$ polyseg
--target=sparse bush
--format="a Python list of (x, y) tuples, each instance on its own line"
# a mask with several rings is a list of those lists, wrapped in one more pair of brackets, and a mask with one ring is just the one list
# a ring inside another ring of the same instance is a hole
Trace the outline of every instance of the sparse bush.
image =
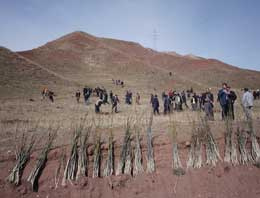
[[(129, 158), (131, 158), (132, 157), (128, 155), (131, 155), (131, 134), (130, 119), (128, 118), (126, 122), (126, 124), (124, 138), (121, 150), (120, 157), (116, 173), (116, 175), (119, 175), (125, 173), (125, 170), (127, 159), (129, 164)], [(127, 167), (128, 169), (130, 165), (128, 164), (127, 163), (128, 167)]]
[(234, 134), (233, 129), (233, 122), (230, 116), (228, 116), (225, 120), (225, 122), (226, 130), (224, 134), (225, 138), (225, 148), (224, 161), (228, 163), (230, 163), (230, 161), (233, 165), (237, 165), (238, 164), (238, 160), (236, 146)]
[(134, 164), (133, 175), (136, 175), (143, 172), (144, 170), (142, 164), (142, 153), (140, 141), (140, 129), (136, 124), (135, 127), (135, 142), (134, 159)]
[(58, 129), (52, 132), (49, 132), (48, 136), (47, 141), (38, 159), (34, 168), (30, 174), (27, 180), (27, 181), (31, 183), (33, 192), (37, 192), (38, 190), (38, 183), (39, 177), (40, 177), (42, 172), (45, 167), (47, 161), (47, 157), (50, 150), (52, 146), (54, 139), (56, 138), (57, 132)]
[(155, 170), (155, 163), (154, 158), (153, 145), (152, 128), (153, 117), (153, 113), (151, 111), (150, 117), (148, 122), (147, 131), (147, 172), (150, 173), (154, 172)]
[(66, 184), (66, 180), (73, 181), (76, 179), (78, 164), (78, 145), (79, 139), (81, 135), (82, 129), (83, 131), (83, 126), (81, 125), (79, 126), (77, 126), (73, 134), (74, 137), (73, 138), (71, 150), (65, 169), (63, 178), (62, 183), (63, 186), (67, 185)]
[[(25, 131), (23, 131), (21, 138), (21, 140), (19, 141), (17, 139), (13, 142), (19, 142), (18, 145), (16, 145), (15, 153), (16, 159), (16, 163), (10, 174), (7, 179), (10, 183), (17, 185), (19, 185), (21, 181), (21, 179), (23, 172), (24, 169), (27, 164), (28, 160), (29, 161), (33, 146), (34, 146), (36, 138), (33, 134), (29, 139), (25, 133)], [(19, 131), (18, 126), (17, 124), (16, 129), (16, 133)]]
[(173, 159), (172, 163), (173, 173), (178, 176), (186, 174), (183, 168), (182, 167), (181, 161), (179, 157), (178, 147), (177, 138), (177, 134), (176, 123), (172, 120), (170, 118), (170, 124), (169, 128), (172, 141), (172, 155)]
[(114, 139), (112, 129), (111, 129), (109, 137), (108, 146), (108, 154), (105, 167), (104, 172), (104, 176), (109, 176), (113, 174), (114, 172)]
[(206, 148), (206, 164), (215, 166), (218, 161), (218, 160), (222, 160), (221, 156), (220, 156), (218, 147), (211, 132), (210, 127), (207, 120), (203, 118), (201, 118), (201, 127), (202, 135), (203, 133), (205, 138), (204, 141)]
[(94, 148), (93, 165), (93, 176), (92, 176), (93, 178), (98, 177), (100, 177), (101, 158), (101, 136), (100, 132), (96, 130), (95, 134), (94, 135), (94, 143), (95, 141)]
[(192, 124), (192, 134), (190, 146), (190, 150), (188, 159), (187, 164), (187, 168), (191, 167), (196, 168), (200, 168), (202, 165), (202, 143), (203, 139), (202, 134), (200, 129), (195, 126), (195, 121), (193, 121)]

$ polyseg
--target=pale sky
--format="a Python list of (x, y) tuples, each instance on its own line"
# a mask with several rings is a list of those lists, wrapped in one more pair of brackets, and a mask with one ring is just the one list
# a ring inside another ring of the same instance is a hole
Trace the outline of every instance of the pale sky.
[(0, 0), (0, 22), (1, 26), (0, 35), (0, 45), (15, 51), (26, 50), (38, 47), (48, 42), (73, 31), (83, 31), (99, 37), (105, 37), (125, 40), (137, 42), (146, 47), (154, 48), (153, 35), (154, 28), (159, 35), (155, 47), (159, 51), (175, 51), (181, 54), (193, 54), (207, 58), (214, 58), (236, 66), (260, 71), (260, 60), (259, 56), (260, 48), (260, 0), (70, 0)]

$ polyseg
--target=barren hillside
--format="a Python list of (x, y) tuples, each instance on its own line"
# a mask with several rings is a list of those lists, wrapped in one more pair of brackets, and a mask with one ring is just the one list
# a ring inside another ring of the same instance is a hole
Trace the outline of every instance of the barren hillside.
[[(245, 70), (234, 67), (217, 60), (212, 59), (196, 58), (190, 55), (184, 56), (177, 56), (171, 53), (161, 53), (143, 47), (137, 43), (105, 38), (99, 38), (83, 32), (73, 32), (38, 48), (18, 53), (48, 68), (49, 69), (81, 83), (93, 84), (93, 81), (102, 84), (106, 84), (112, 78), (121, 78), (128, 82), (129, 86), (135, 87), (137, 84), (140, 88), (156, 88), (169, 87), (184, 88), (189, 86), (204, 88), (209, 86), (214, 87), (219, 86), (224, 81), (228, 82), (234, 87), (241, 88), (246, 86), (254, 88), (260, 87), (260, 72)], [(172, 72), (173, 76), (169, 77), (169, 72)]]
[(15, 96), (26, 96), (30, 95), (34, 93), (39, 93), (43, 87), (48, 86), (50, 89), (60, 87), (64, 87), (72, 84), (67, 79), (60, 75), (43, 67), (40, 65), (20, 55), (5, 48), (0, 47), (0, 77), (1, 75), (0, 86), (1, 98), (7, 98)]

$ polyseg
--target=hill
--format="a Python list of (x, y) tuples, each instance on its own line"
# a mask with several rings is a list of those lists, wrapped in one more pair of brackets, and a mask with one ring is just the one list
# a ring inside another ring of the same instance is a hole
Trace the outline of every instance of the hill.
[(40, 89), (44, 86), (52, 87), (61, 90), (69, 85), (74, 86), (85, 86), (83, 85), (112, 87), (111, 79), (120, 79), (124, 81), (129, 89), (149, 93), (154, 90), (169, 89), (184, 89), (192, 87), (196, 89), (204, 89), (207, 87), (220, 87), (222, 82), (228, 82), (232, 87), (239, 88), (247, 87), (256, 88), (260, 88), (260, 72), (241, 69), (224, 63), (214, 59), (207, 59), (191, 55), (182, 56), (174, 52), (158, 52), (144, 47), (137, 43), (119, 40), (104, 38), (99, 38), (83, 32), (73, 32), (58, 39), (47, 43), (40, 47), (27, 51), (17, 52), (13, 52), (5, 48), (0, 47), (0, 72), (3, 77), (0, 82), (1, 96), (20, 93), (25, 95), (29, 93), (38, 93)]
[[(19, 54), (44, 66), (50, 70), (63, 75), (67, 78), (77, 81), (83, 84), (91, 84), (98, 82), (104, 86), (112, 78), (118, 78), (127, 81), (130, 87), (136, 87), (137, 84), (142, 88), (148, 87), (149, 88), (165, 88), (170, 87), (183, 88), (192, 86), (200, 88), (211, 87), (218, 87), (222, 82), (226, 82), (230, 83), (232, 87), (241, 88), (245, 86), (255, 88), (260, 87), (260, 72), (246, 70), (235, 67), (213, 59), (206, 59), (192, 55), (181, 56), (175, 53), (167, 53), (159, 52), (143, 47), (137, 43), (112, 39), (100, 38), (93, 36), (83, 32), (74, 32), (58, 39), (50, 42), (38, 48), (27, 51), (19, 52)], [(174, 75), (169, 78), (169, 71)]]
[(60, 75), (43, 67), (40, 65), (20, 55), (5, 48), (0, 47), (0, 73), (1, 77), (0, 82), (0, 86), (1, 98), (6, 98), (16, 96), (27, 96), (35, 93), (39, 94), (43, 87), (47, 86), (51, 89), (54, 88), (67, 86), (71, 83)]

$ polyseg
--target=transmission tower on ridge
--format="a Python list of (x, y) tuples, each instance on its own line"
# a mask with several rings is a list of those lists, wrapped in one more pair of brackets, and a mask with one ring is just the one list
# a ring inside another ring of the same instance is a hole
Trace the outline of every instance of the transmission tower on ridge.
[(156, 30), (155, 28), (153, 31), (153, 49), (157, 51), (157, 42), (159, 35)]

